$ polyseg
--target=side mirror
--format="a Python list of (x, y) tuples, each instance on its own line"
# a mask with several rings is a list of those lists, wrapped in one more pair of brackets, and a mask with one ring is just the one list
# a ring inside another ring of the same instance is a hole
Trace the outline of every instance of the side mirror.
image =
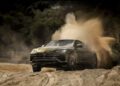
[(81, 48), (82, 46), (82, 44), (77, 44), (76, 46), (77, 48)]

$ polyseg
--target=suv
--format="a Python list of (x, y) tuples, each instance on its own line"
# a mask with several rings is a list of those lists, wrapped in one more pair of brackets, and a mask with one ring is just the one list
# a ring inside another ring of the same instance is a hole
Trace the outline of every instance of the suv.
[(90, 51), (87, 46), (80, 41), (78, 40), (71, 40), (68, 39), (64, 40), (55, 40), (51, 41), (45, 45), (42, 46), (34, 49), (32, 50), (30, 55), (30, 59), (33, 69), (34, 73), (36, 71), (40, 71), (42, 67), (51, 67), (55, 68), (59, 70), (78, 70), (88, 68), (88, 69), (92, 68), (96, 68), (97, 66), (97, 61), (96, 54)]

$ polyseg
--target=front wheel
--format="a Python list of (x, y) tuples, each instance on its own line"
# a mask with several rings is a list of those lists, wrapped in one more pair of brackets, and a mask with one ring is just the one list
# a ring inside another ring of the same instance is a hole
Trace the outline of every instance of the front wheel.
[(41, 66), (39, 64), (33, 63), (32, 62), (32, 66), (33, 72), (37, 72), (41, 70)]

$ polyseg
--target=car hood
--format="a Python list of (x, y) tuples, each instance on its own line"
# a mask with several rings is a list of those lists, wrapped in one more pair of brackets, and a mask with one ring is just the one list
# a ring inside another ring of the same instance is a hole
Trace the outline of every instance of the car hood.
[(73, 47), (38, 47), (40, 48), (36, 48), (31, 51), (31, 54), (40, 53), (49, 52), (53, 51), (57, 51), (64, 50), (73, 49)]

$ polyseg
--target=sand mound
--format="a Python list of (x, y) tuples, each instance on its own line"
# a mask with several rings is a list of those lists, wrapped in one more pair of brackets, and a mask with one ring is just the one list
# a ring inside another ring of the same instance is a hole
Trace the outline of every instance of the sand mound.
[[(32, 73), (33, 72), (29, 73), (28, 72), (22, 73), (15, 73), (17, 72), (13, 73), (9, 72), (9, 73), (0, 72), (0, 86), (120, 86), (120, 66), (118, 67), (116, 67), (110, 70), (100, 69), (87, 69), (79, 71), (60, 71), (46, 72), (48, 71), (42, 72), (44, 71), (40, 72)], [(23, 65), (19, 67), (25, 66)], [(17, 69), (12, 70), (14, 71)], [(11, 67), (13, 65), (12, 63)], [(18, 67), (17, 70), (18, 72)]]
[(30, 64), (18, 64), (4, 63), (0, 63), (0, 72), (32, 72), (32, 68)]

